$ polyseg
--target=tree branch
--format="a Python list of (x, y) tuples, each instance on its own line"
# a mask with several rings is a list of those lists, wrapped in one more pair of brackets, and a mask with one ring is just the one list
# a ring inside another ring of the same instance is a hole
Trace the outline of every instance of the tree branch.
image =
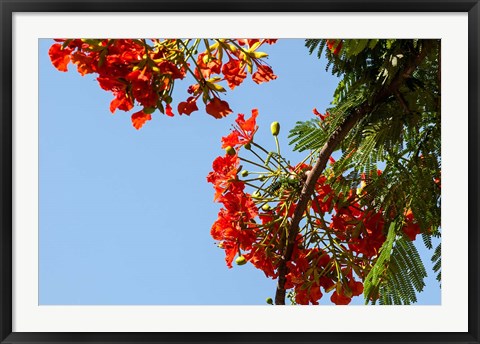
[(275, 305), (285, 305), (285, 288), (286, 276), (288, 272), (287, 262), (291, 260), (296, 238), (299, 231), (299, 225), (308, 204), (308, 201), (315, 190), (315, 185), (325, 168), (328, 160), (331, 155), (336, 148), (360, 119), (367, 115), (380, 103), (397, 92), (401, 85), (411, 76), (413, 72), (425, 58), (431, 46), (427, 39), (422, 47), (421, 52), (412, 58), (407, 64), (404, 70), (398, 73), (391, 83), (379, 91), (375, 96), (371, 105), (366, 102), (362, 104), (353, 112), (346, 117), (344, 121), (333, 133), (321, 149), (319, 153), (318, 159), (309, 174), (302, 190), (287, 232), (288, 236), (283, 256), (278, 268), (278, 280), (275, 298)]

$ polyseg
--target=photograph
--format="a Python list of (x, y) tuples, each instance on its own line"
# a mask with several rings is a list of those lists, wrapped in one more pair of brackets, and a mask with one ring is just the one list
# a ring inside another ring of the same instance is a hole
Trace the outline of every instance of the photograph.
[(441, 40), (429, 39), (370, 39), (176, 38), (100, 39), (40, 39), (39, 44), (39, 305), (435, 305), (441, 304)]
[(480, 0), (371, 1), (327, 0), (299, 1), (197, 1), (169, 0), (34, 1), (0, 0), (1, 35), (0, 44), (0, 166), (0, 344), (43, 343), (169, 344), (220, 343), (250, 344), (303, 343), (437, 343), (480, 344), (479, 158)]

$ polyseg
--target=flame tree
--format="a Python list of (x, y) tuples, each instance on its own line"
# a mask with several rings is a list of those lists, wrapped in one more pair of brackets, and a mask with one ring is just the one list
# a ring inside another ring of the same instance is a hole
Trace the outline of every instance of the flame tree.
[[(293, 164), (282, 157), (278, 135), (281, 123), (273, 122), (270, 128), (277, 149), (270, 151), (255, 142), (255, 135), (260, 129), (256, 123), (258, 112), (252, 103), (251, 115), (237, 114), (233, 130), (220, 139), (225, 154), (216, 158), (206, 180), (214, 186), (214, 200), (223, 204), (210, 232), (224, 253), (227, 266), (251, 264), (278, 282), (275, 297), (267, 299), (267, 303), (283, 305), (288, 297), (292, 304), (318, 304), (324, 293), (330, 293), (330, 300), (337, 305), (350, 303), (353, 296), (364, 295), (366, 304), (410, 304), (416, 302), (416, 295), (423, 290), (426, 270), (413, 242), (421, 237), (426, 247), (432, 250), (433, 270), (441, 281), (441, 246), (433, 247), (432, 237), (440, 237), (441, 168), (440, 133), (440, 42), (436, 40), (358, 40), (310, 39), (305, 41), (310, 53), (328, 59), (327, 69), (340, 78), (330, 109), (320, 111), (313, 109), (313, 118), (300, 122), (290, 130), (290, 147), (306, 154), (303, 160)], [(222, 118), (234, 112), (226, 101), (221, 99), (227, 88), (233, 90), (249, 76), (257, 83), (269, 82), (278, 78), (265, 60), (268, 55), (260, 50), (264, 44), (275, 44), (275, 39), (59, 39), (49, 50), (50, 57), (57, 70), (66, 71), (69, 63), (75, 64), (79, 74), (96, 73), (100, 87), (113, 93), (109, 111), (131, 111), (136, 103), (143, 108), (131, 115), (133, 127), (140, 129), (156, 111), (167, 116), (186, 115), (198, 110), (197, 101), (201, 99), (207, 113), (216, 118)], [(188, 89), (189, 97), (173, 106), (172, 92), (176, 83), (189, 75), (196, 81)], [(338, 151), (341, 156), (336, 162), (331, 155)]]

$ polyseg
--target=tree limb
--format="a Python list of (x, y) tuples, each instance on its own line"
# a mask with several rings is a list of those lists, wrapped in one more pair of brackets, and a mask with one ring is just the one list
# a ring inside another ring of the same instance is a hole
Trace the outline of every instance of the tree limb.
[(308, 204), (310, 198), (314, 191), (317, 181), (321, 175), (325, 168), (329, 158), (333, 152), (359, 120), (370, 113), (377, 105), (389, 97), (395, 94), (406, 79), (410, 78), (415, 69), (419, 66), (426, 56), (431, 46), (427, 40), (423, 45), (421, 52), (412, 58), (407, 64), (404, 70), (398, 73), (391, 83), (382, 89), (374, 96), (373, 101), (370, 106), (366, 101), (345, 118), (344, 122), (336, 129), (321, 149), (319, 153), (318, 159), (309, 174), (302, 190), (287, 232), (288, 234), (287, 241), (282, 258), (278, 268), (278, 280), (275, 298), (275, 305), (285, 305), (285, 288), (286, 276), (288, 272), (287, 262), (291, 260), (296, 238), (299, 231), (299, 225)]

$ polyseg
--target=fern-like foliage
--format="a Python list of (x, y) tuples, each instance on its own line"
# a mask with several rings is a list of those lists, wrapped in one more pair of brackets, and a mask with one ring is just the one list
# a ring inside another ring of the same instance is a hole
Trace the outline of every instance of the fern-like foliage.
[(389, 227), (388, 234), (386, 239), (379, 252), (379, 255), (375, 265), (372, 268), (369, 273), (364, 280), (364, 294), (367, 300), (374, 299), (374, 300), (378, 299), (379, 295), (379, 287), (383, 280), (382, 279), (386, 272), (391, 257), (393, 246), (395, 242), (396, 238), (396, 225), (393, 221)]
[[(341, 79), (334, 95), (331, 108), (325, 109), (331, 114), (323, 121), (316, 119), (298, 123), (290, 133), (291, 143), (297, 151), (316, 151), (321, 148), (346, 117), (360, 107), (367, 107), (371, 110), (357, 123), (337, 148), (343, 154), (331, 168), (336, 179), (334, 186), (337, 192), (345, 192), (366, 177), (367, 183), (364, 189), (368, 195), (367, 207), (383, 212), (385, 219), (396, 217), (389, 230), (385, 243), (364, 283), (366, 299), (383, 304), (408, 304), (416, 302), (416, 293), (423, 290), (423, 279), (426, 275), (425, 269), (414, 245), (401, 235), (400, 229), (403, 216), (407, 210), (411, 210), (421, 230), (422, 239), (428, 249), (433, 249), (431, 236), (440, 236), (441, 203), (441, 125), (439, 60), (440, 44), (439, 40), (343, 40), (340, 52), (328, 47), (327, 40), (319, 39), (308, 39), (306, 45), (312, 55), (315, 51), (319, 57), (325, 55), (328, 61), (327, 68)], [(427, 53), (423, 61), (404, 82), (394, 92), (380, 102), (376, 101), (376, 95), (384, 89), (425, 49)], [(432, 260), (439, 283), (441, 276), (441, 246), (435, 248)], [(383, 169), (382, 174), (376, 174), (379, 166)]]
[(440, 242), (436, 248), (435, 247), (434, 253), (431, 259), (434, 265), (433, 266), (433, 270), (437, 275), (436, 279), (440, 284), (441, 286), (441, 244)]
[(374, 305), (377, 301), (382, 305), (388, 305), (399, 304), (408, 305), (417, 302), (416, 293), (422, 291), (425, 286), (424, 279), (428, 275), (418, 252), (414, 244), (403, 236), (397, 234), (397, 230), (395, 223), (392, 223), (389, 230), (389, 234), (386, 241), (382, 247), (380, 255), (371, 271), (365, 280), (364, 286), (366, 303), (370, 302)]
[(329, 131), (323, 126), (321, 126), (320, 122), (315, 120), (308, 121), (302, 122), (297, 122), (295, 127), (290, 131), (289, 137), (293, 137), (293, 140), (291, 140), (290, 145), (293, 145), (294, 149), (299, 151), (310, 150), (316, 150), (325, 144), (329, 137)]

